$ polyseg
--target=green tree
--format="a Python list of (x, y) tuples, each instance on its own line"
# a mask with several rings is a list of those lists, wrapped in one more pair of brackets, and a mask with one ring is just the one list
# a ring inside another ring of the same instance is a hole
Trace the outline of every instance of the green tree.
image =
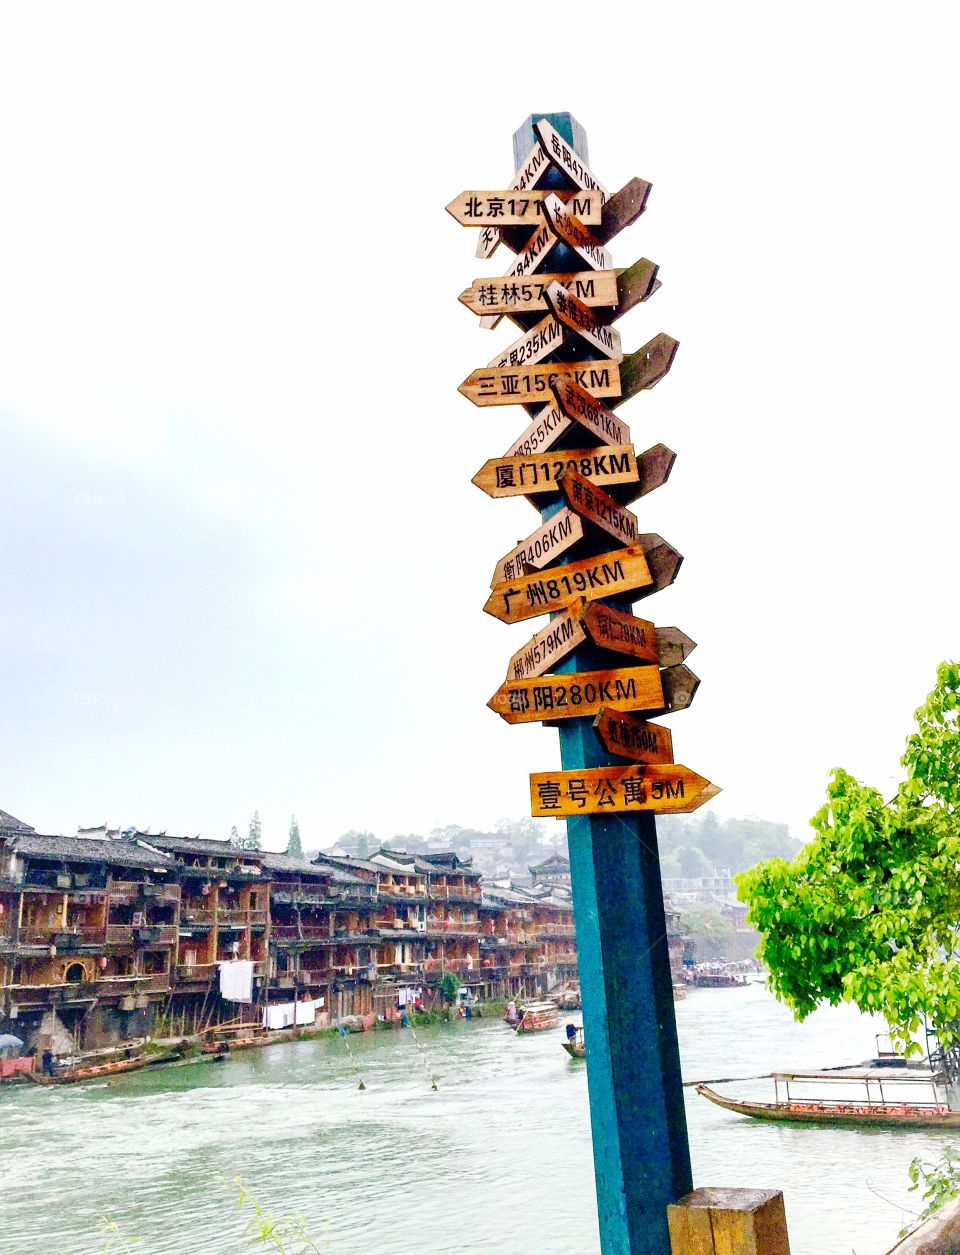
[(708, 877), (713, 874), (713, 866), (700, 848), (693, 846), (682, 846), (677, 853), (677, 857), (681, 870), (681, 875), (686, 878), (695, 878)]
[(840, 768), (831, 775), (825, 804), (811, 822), (817, 835), (792, 862), (772, 859), (737, 877), (740, 898), (749, 904), (748, 919), (761, 933), (760, 953), (768, 965), (774, 990), (801, 1020), (822, 1003), (852, 1002), (864, 1011), (883, 1014), (898, 1045), (911, 1054), (921, 1049), (912, 1040), (926, 1020), (938, 1036), (950, 1076), (960, 1078), (960, 877), (956, 874), (960, 863), (960, 665), (947, 662), (938, 667), (936, 687), (915, 714), (917, 723), (901, 760), (906, 775), (890, 801)]
[(304, 857), (299, 826), (295, 816), (291, 816), (288, 844), (286, 848), (286, 854), (290, 857), (300, 859)]
[(457, 993), (460, 987), (461, 983), (459, 976), (455, 973), (450, 971), (445, 971), (442, 976), (440, 983), (440, 991), (444, 1002), (451, 1004), (456, 1000)]
[(240, 849), (250, 851), (259, 850), (261, 847), (261, 823), (258, 812), (256, 810), (249, 823), (248, 832), (245, 836), (238, 838), (237, 844)]
[(240, 840), (236, 824), (231, 827), (229, 838), (229, 843), (234, 846), (239, 848), (240, 844)]

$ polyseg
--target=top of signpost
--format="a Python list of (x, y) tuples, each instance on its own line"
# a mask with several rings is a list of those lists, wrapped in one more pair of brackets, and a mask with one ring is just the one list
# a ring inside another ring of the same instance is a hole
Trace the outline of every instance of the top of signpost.
[(515, 165), (518, 169), (538, 139), (534, 128), (535, 123), (544, 118), (572, 146), (583, 162), (589, 162), (586, 133), (584, 129), (570, 113), (565, 112), (557, 113), (532, 113), (514, 134), (513, 139), (514, 159)]

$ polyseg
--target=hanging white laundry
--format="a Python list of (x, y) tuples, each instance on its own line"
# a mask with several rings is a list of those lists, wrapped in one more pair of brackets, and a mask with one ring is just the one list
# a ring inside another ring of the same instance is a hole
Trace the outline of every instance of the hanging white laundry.
[(236, 960), (220, 962), (220, 995), (226, 1000), (243, 1003), (252, 1003), (252, 989), (254, 962), (246, 960)]

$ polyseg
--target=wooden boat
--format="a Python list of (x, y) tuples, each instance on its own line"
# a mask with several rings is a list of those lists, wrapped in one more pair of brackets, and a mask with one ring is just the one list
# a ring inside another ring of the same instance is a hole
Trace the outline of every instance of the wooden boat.
[(523, 1004), (519, 1010), (519, 1019), (514, 1031), (519, 1034), (556, 1028), (559, 1024), (559, 1013), (554, 1003), (545, 1001)]
[(208, 1030), (208, 1038), (199, 1047), (204, 1054), (225, 1054), (270, 1044), (278, 1038), (258, 1024), (245, 1024), (224, 1026)]
[[(960, 1128), (960, 1111), (953, 1111), (938, 1097), (935, 1074), (899, 1071), (892, 1075), (886, 1068), (872, 1067), (865, 1070), (843, 1069), (804, 1073), (774, 1073), (775, 1097), (774, 1102), (735, 1099), (719, 1094), (704, 1083), (696, 1086), (697, 1093), (716, 1105), (739, 1114), (762, 1120), (822, 1124), (853, 1124), (871, 1127), (916, 1127), (953, 1129)], [(864, 1100), (841, 1098), (798, 1099), (790, 1094), (790, 1084), (815, 1082), (863, 1083), (866, 1087)], [(921, 1085), (933, 1097), (907, 1101), (901, 1098), (893, 1099), (883, 1092), (883, 1083), (916, 1088)], [(785, 1099), (780, 1096), (780, 1085), (785, 1086)]]
[(69, 1084), (98, 1079), (133, 1071), (179, 1059), (183, 1052), (175, 1050), (167, 1052), (138, 1056), (128, 1059), (121, 1059), (101, 1064), (60, 1069), (52, 1076), (35, 1072), (25, 1073), (29, 1080), (38, 1085), (48, 1085)]
[(585, 1047), (583, 1027), (577, 1026), (576, 1033), (573, 1037), (568, 1036), (562, 1043), (563, 1049), (573, 1058), (585, 1058)]

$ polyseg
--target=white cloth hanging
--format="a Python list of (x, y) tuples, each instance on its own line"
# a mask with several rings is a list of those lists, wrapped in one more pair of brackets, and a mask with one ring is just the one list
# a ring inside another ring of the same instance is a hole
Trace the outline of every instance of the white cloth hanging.
[(220, 962), (220, 995), (226, 1000), (243, 1003), (252, 1003), (252, 991), (254, 962), (246, 960), (236, 960)]

